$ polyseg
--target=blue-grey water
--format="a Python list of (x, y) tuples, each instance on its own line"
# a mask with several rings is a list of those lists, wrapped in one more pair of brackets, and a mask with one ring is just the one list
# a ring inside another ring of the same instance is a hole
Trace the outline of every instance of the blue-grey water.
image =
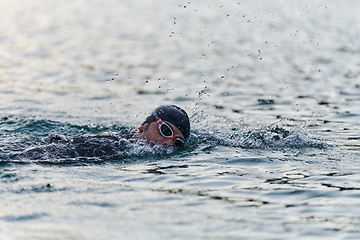
[[(356, 1), (286, 1), (200, 0), (196, 1), (64, 0), (3, 1), (0, 7), (0, 239), (256, 239), (360, 239), (360, 41), (360, 3)], [(65, 154), (68, 146), (54, 143), (51, 139), (70, 139), (75, 136), (90, 137), (103, 132), (114, 137), (122, 130), (134, 130), (155, 107), (165, 104), (175, 104), (185, 109), (191, 118), (192, 133), (185, 149), (160, 154), (148, 147), (135, 145), (131, 148), (99, 157), (82, 157)]]

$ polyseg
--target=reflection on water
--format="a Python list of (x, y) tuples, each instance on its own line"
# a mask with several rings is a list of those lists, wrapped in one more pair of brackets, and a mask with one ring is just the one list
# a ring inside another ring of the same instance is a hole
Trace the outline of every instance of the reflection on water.
[[(267, 1), (185, 1), (70, 1), (36, 0), (27, 2), (14, 0), (0, 2), (0, 173), (1, 186), (0, 238), (9, 239), (100, 239), (269, 239), (332, 239), (359, 238), (359, 113), (360, 90), (358, 65), (359, 5), (358, 1), (303, 1), (299, 2)], [(115, 138), (119, 132), (137, 127), (153, 108), (163, 104), (176, 104), (185, 108), (192, 120), (192, 134), (187, 148), (167, 154), (158, 154), (142, 146), (94, 157), (58, 154), (66, 148), (60, 141), (78, 136), (90, 139), (105, 130), (111, 131)], [(59, 142), (47, 141), (57, 135)]]

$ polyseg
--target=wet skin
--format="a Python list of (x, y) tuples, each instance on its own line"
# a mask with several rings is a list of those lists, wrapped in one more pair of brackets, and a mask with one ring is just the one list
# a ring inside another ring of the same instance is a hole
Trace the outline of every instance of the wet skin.
[[(157, 122), (153, 122), (151, 123), (143, 124), (138, 128), (139, 132), (135, 136), (136, 138), (146, 140), (148, 144), (152, 147), (155, 145), (160, 145), (165, 148), (170, 147), (173, 143), (173, 139), (169, 138), (166, 138), (161, 135), (158, 128), (158, 124)], [(174, 133), (174, 136), (177, 138), (185, 139), (183, 135), (177, 127), (176, 127), (171, 123), (167, 121), (165, 121), (166, 123), (170, 125)]]

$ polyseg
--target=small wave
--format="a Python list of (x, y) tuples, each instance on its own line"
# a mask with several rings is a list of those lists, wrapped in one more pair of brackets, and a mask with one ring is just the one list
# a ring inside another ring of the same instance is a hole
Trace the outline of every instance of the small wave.
[[(69, 125), (45, 120), (37, 121), (23, 120), (19, 122), (7, 119), (3, 120), (2, 124), (12, 124), (15, 128), (24, 130), (25, 134), (34, 133), (35, 136), (28, 135), (28, 136), (4, 138), (0, 139), (0, 159), (2, 163), (11, 162), (23, 163), (34, 162), (49, 164), (73, 164), (102, 163), (108, 161), (127, 161), (146, 158), (147, 159), (155, 158), (159, 155), (163, 156), (174, 154), (174, 148), (165, 149), (160, 146), (151, 147), (147, 144), (139, 141), (130, 140), (136, 129), (134, 128), (112, 126), (112, 130), (105, 131), (98, 133), (97, 132), (104, 129), (103, 127), (96, 127)], [(301, 125), (290, 130), (283, 127), (287, 119), (284, 119), (271, 125), (252, 129), (241, 126), (235, 127), (233, 122), (228, 121), (226, 126), (219, 128), (214, 128), (212, 124), (207, 124), (206, 121), (195, 121), (199, 118), (194, 118), (193, 129), (190, 137), (185, 148), (177, 152), (186, 152), (190, 154), (200, 148), (210, 150), (218, 146), (223, 146), (235, 148), (242, 148), (281, 149), (311, 147), (322, 148), (327, 145), (323, 142), (310, 137), (305, 125)], [(77, 134), (74, 136), (68, 137), (53, 132), (44, 137), (42, 135), (54, 128), (63, 132), (67, 135), (76, 131), (75, 128), (84, 133)]]
[(0, 140), (0, 157), (2, 160), (35, 161), (44, 161), (64, 159), (68, 161), (80, 161), (86, 159), (90, 159), (95, 162), (99, 160), (97, 158), (105, 156), (117, 156), (119, 157), (131, 150), (133, 154), (140, 154), (143, 152), (148, 152), (151, 148), (144, 144), (131, 142), (122, 132), (106, 132), (94, 135), (86, 134), (81, 134), (68, 138), (55, 132), (44, 138), (36, 137), (9, 138)]
[(138, 159), (144, 158), (155, 157), (161, 154), (170, 154), (175, 150), (171, 147), (166, 149), (160, 146), (151, 147), (147, 144), (141, 141), (136, 141), (131, 139), (132, 134), (129, 134), (130, 130), (128, 129), (125, 131), (108, 131), (97, 134), (81, 134), (68, 138), (63, 135), (53, 133), (44, 138), (31, 136), (16, 138), (17, 137), (0, 139), (0, 158), (3, 163), (10, 161), (17, 163), (28, 163), (35, 162), (45, 164), (74, 164), (101, 163), (109, 161), (116, 161), (134, 158)]
[(285, 129), (282, 125), (285, 123), (286, 119), (285, 119), (277, 123), (264, 127), (258, 129), (254, 129), (244, 133), (240, 139), (241, 143), (241, 147), (248, 148), (270, 148), (274, 149), (293, 148), (305, 148), (307, 147), (322, 148), (326, 146), (324, 142), (310, 137), (305, 125), (301, 125), (289, 130)]
[(97, 134), (106, 131), (118, 131), (130, 133), (130, 132), (134, 131), (134, 128), (123, 126), (113, 125), (107, 126), (88, 124), (90, 125), (79, 125), (67, 123), (64, 123), (46, 119), (35, 119), (20, 117), (8, 116), (0, 118), (0, 138), (19, 137), (35, 136), (40, 137), (46, 137), (53, 133), (60, 133), (65, 136), (69, 137), (80, 134)]
[(286, 119), (282, 119), (282, 120), (271, 125), (258, 128), (251, 129), (244, 127), (235, 127), (231, 126), (226, 129), (216, 129), (208, 127), (204, 128), (203, 124), (198, 128), (193, 131), (191, 142), (196, 145), (205, 144), (210, 147), (221, 146), (225, 146), (237, 148), (240, 147), (249, 149), (253, 148), (270, 149), (302, 148), (310, 147), (319, 148), (323, 148), (327, 146), (323, 141), (310, 137), (310, 135), (305, 124), (299, 126), (292, 129), (287, 129), (282, 126), (286, 123)]

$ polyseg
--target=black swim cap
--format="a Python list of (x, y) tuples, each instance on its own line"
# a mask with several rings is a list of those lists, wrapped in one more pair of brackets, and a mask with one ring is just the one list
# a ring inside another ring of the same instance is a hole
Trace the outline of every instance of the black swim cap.
[[(171, 123), (178, 128), (183, 135), (185, 139), (189, 137), (190, 133), (190, 125), (189, 118), (187, 114), (184, 110), (177, 106), (173, 105), (168, 105), (170, 106), (160, 106), (153, 111), (164, 121), (167, 121)], [(152, 113), (146, 119), (143, 123), (143, 124), (147, 123), (156, 122), (156, 120)]]

